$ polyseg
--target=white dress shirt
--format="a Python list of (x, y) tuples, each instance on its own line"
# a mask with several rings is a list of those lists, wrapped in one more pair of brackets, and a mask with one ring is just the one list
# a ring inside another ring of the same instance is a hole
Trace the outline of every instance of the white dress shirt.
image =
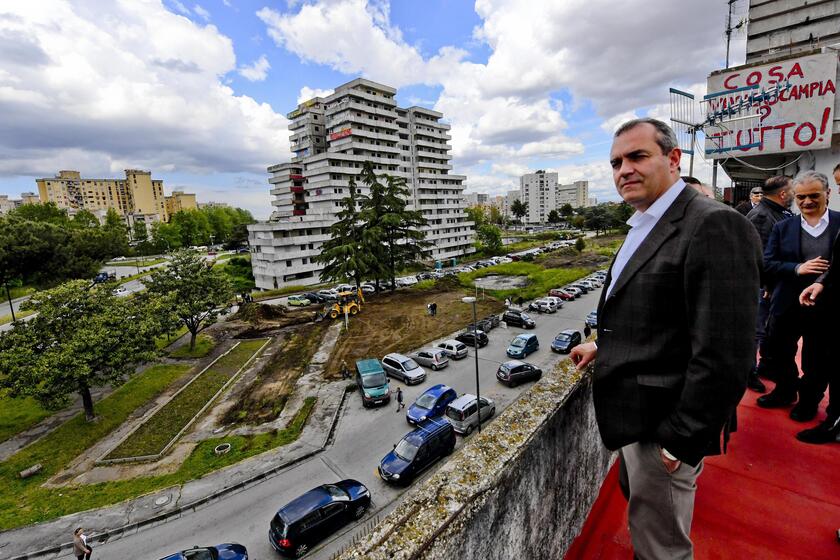
[(800, 216), (802, 230), (806, 233), (815, 238), (819, 237), (829, 225), (829, 213), (827, 208), (816, 226), (811, 226), (806, 220), (804, 216)]
[(610, 276), (611, 281), (606, 294), (608, 298), (612, 289), (627, 263), (654, 227), (686, 186), (681, 178), (669, 188), (644, 212), (636, 211), (626, 222), (631, 228), (615, 259)]

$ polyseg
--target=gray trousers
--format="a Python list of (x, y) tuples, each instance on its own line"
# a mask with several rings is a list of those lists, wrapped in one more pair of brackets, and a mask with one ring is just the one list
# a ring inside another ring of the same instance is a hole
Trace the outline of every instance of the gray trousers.
[(693, 558), (693, 547), (689, 536), (693, 513), (697, 479), (703, 468), (702, 461), (695, 467), (682, 463), (674, 473), (667, 473), (661, 458), (659, 445), (652, 443), (634, 443), (620, 449), (621, 463), (620, 483), (625, 494), (628, 498), (628, 514), (631, 536), (635, 557), (641, 560), (684, 560)]

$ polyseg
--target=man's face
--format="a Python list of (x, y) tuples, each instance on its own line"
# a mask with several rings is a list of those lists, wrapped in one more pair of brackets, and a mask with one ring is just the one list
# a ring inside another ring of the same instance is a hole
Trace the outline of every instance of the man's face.
[(762, 193), (753, 193), (750, 195), (750, 199), (753, 205), (755, 205), (759, 203), (762, 197)]
[(610, 159), (617, 191), (624, 201), (639, 211), (644, 211), (658, 199), (677, 179), (681, 152), (677, 147), (668, 154), (664, 154), (656, 142), (656, 131), (652, 124), (643, 123), (625, 132), (614, 139), (610, 155)]
[(794, 190), (794, 195), (798, 206), (803, 216), (810, 217), (821, 217), (824, 213), (826, 209), (828, 200), (828, 193), (819, 181), (812, 180), (797, 184)]
[(792, 206), (794, 198), (792, 182), (788, 182), (788, 186), (780, 191), (780, 196), (783, 201), (783, 205), (785, 208), (789, 208)]
[(840, 187), (840, 170), (836, 170), (833, 175), (835, 182), (838, 187)]

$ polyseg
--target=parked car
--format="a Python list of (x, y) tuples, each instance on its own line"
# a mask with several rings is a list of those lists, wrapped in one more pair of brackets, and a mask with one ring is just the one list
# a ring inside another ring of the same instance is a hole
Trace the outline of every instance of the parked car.
[(429, 272), (421, 272), (416, 275), (417, 280), (420, 281), (425, 280), (429, 280), (434, 278), (433, 274)]
[(588, 294), (587, 293), (592, 290), (590, 286), (579, 281), (572, 284), (571, 283), (571, 287), (577, 288), (579, 290), (584, 294)]
[(532, 380), (539, 380), (543, 374), (541, 369), (529, 363), (517, 360), (513, 360), (502, 363), (497, 370), (496, 376), (499, 382), (510, 387), (514, 387), (518, 384)]
[(469, 435), (478, 424), (480, 411), (481, 422), (483, 423), (495, 414), (495, 405), (493, 401), (484, 397), (480, 397), (480, 407), (475, 395), (469, 394), (465, 394), (450, 403), (446, 410), (445, 418), (452, 426), (457, 433)]
[(465, 358), (468, 354), (468, 350), (465, 344), (457, 340), (449, 339), (438, 344), (437, 347), (443, 350), (449, 358), (458, 359)]
[(116, 274), (114, 273), (101, 272), (96, 274), (93, 280), (94, 283), (102, 283), (110, 281), (116, 280)]
[(325, 296), (315, 292), (306, 292), (302, 294), (301, 293), (301, 297), (307, 299), (312, 303), (325, 303), (329, 299)]
[(310, 300), (300, 295), (292, 295), (287, 298), (288, 305), (293, 306), (307, 306), (311, 304)]
[(484, 318), (484, 321), (488, 321), (492, 324), (492, 328), (498, 327), (500, 325), (501, 321), (501, 320), (499, 316), (500, 315), (492, 314)]
[(576, 296), (568, 290), (560, 288), (556, 288), (549, 290), (548, 295), (554, 297), (558, 297), (563, 300), (568, 301), (574, 300)]
[(587, 282), (595, 286), (595, 288), (601, 288), (603, 284), (603, 280), (600, 279), (596, 277), (591, 276), (586, 279)]
[(356, 373), (356, 382), (361, 393), (362, 401), (364, 407), (387, 404), (390, 400), (390, 395), (389, 382), (381, 363), (376, 359), (364, 359), (356, 361), (355, 365)]
[(579, 297), (583, 295), (583, 291), (570, 285), (565, 287), (564, 286), (563, 290), (570, 293), (575, 296), (575, 298)]
[(113, 295), (118, 296), (123, 296), (128, 294), (128, 289), (124, 286), (119, 286), (112, 291)]
[(544, 299), (553, 301), (556, 306), (556, 309), (560, 310), (563, 306), (563, 302), (562, 298), (554, 296), (546, 296)]
[(536, 324), (534, 320), (524, 311), (512, 309), (508, 309), (502, 316), (502, 320), (511, 326), (516, 326), (526, 328), (534, 328)]
[(425, 380), (426, 376), (426, 372), (418, 364), (415, 360), (401, 354), (395, 353), (391, 353), (382, 358), (382, 365), (387, 375), (401, 380), (408, 385), (418, 384)]
[(484, 331), (466, 331), (457, 335), (454, 339), (469, 346), (475, 347), (476, 345), (480, 348), (485, 346), (489, 343), (489, 339)]
[(410, 357), (422, 366), (429, 367), (433, 370), (437, 371), (449, 365), (449, 359), (445, 350), (441, 348), (426, 348), (410, 354)]
[(415, 430), (405, 435), (381, 461), (378, 470), (381, 478), (387, 482), (407, 485), (423, 471), (441, 458), (451, 453), (454, 449), (456, 441), (453, 425), (441, 419), (430, 419), (420, 424)]
[(513, 339), (506, 351), (506, 354), (510, 357), (524, 359), (527, 355), (532, 353), (539, 349), (539, 343), (536, 334), (520, 334)]
[(250, 252), (250, 250), (246, 247), (242, 247), (237, 250), (237, 253), (242, 254), (246, 254)]
[(574, 346), (581, 344), (582, 337), (579, 331), (571, 329), (569, 330), (565, 330), (557, 334), (551, 345), (552, 350), (561, 353), (569, 353)]
[(336, 301), (338, 298), (338, 293), (336, 290), (328, 289), (318, 290), (317, 294), (322, 297), (323, 297), (325, 302), (330, 301)]
[(592, 328), (597, 328), (598, 324), (597, 315), (597, 310), (592, 310), (587, 316), (585, 320), (586, 325)]
[(208, 547), (197, 547), (189, 549), (164, 557), (161, 560), (230, 560), (248, 560), (248, 555), (246, 547), (237, 543), (226, 543)]
[(543, 298), (532, 301), (529, 306), (529, 310), (534, 311), (541, 313), (553, 313), (557, 311), (557, 307), (554, 301)]
[(458, 397), (455, 390), (443, 384), (437, 384), (423, 392), (408, 409), (406, 415), (407, 421), (411, 424), (417, 424), (425, 421), (431, 418), (438, 418), (444, 415), (447, 406)]
[(374, 294), (376, 291), (375, 286), (370, 284), (362, 284), (361, 283), (360, 288), (364, 294)]
[(306, 554), (315, 544), (331, 536), (349, 522), (362, 518), (370, 505), (371, 499), (369, 490), (361, 483), (352, 479), (346, 479), (333, 484), (326, 484), (316, 487), (293, 500), (279, 509), (270, 522), (269, 541), (275, 550), (287, 556), (300, 557)]
[(340, 293), (342, 292), (355, 291), (355, 286), (350, 284), (344, 283), (337, 286), (336, 285), (335, 291), (339, 292)]
[(493, 325), (492, 321), (486, 320), (480, 320), (476, 323), (471, 323), (467, 325), (466, 330), (469, 331), (477, 330), (482, 331), (486, 333), (493, 329)]
[(127, 260), (125, 256), (119, 256), (114, 258), (111, 260), (114, 262), (124, 261)]

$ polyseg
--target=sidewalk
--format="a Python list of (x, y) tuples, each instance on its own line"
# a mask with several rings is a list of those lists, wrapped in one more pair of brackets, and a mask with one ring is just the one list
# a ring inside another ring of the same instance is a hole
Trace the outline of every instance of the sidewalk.
[[(344, 400), (347, 381), (338, 381), (319, 386), (316, 394), (317, 402), (299, 438), (293, 443), (245, 460), (182, 485), (168, 488), (112, 506), (73, 514), (50, 521), (0, 533), (0, 548), (5, 557), (17, 560), (32, 558), (58, 558), (68, 554), (72, 546), (72, 530), (81, 525), (92, 532), (93, 543), (102, 542), (188, 514), (194, 510), (277, 475), (286, 468), (323, 450), (329, 442)], [(331, 348), (338, 331), (334, 328), (325, 338), (321, 348), (313, 358), (305, 377), (320, 375)]]

